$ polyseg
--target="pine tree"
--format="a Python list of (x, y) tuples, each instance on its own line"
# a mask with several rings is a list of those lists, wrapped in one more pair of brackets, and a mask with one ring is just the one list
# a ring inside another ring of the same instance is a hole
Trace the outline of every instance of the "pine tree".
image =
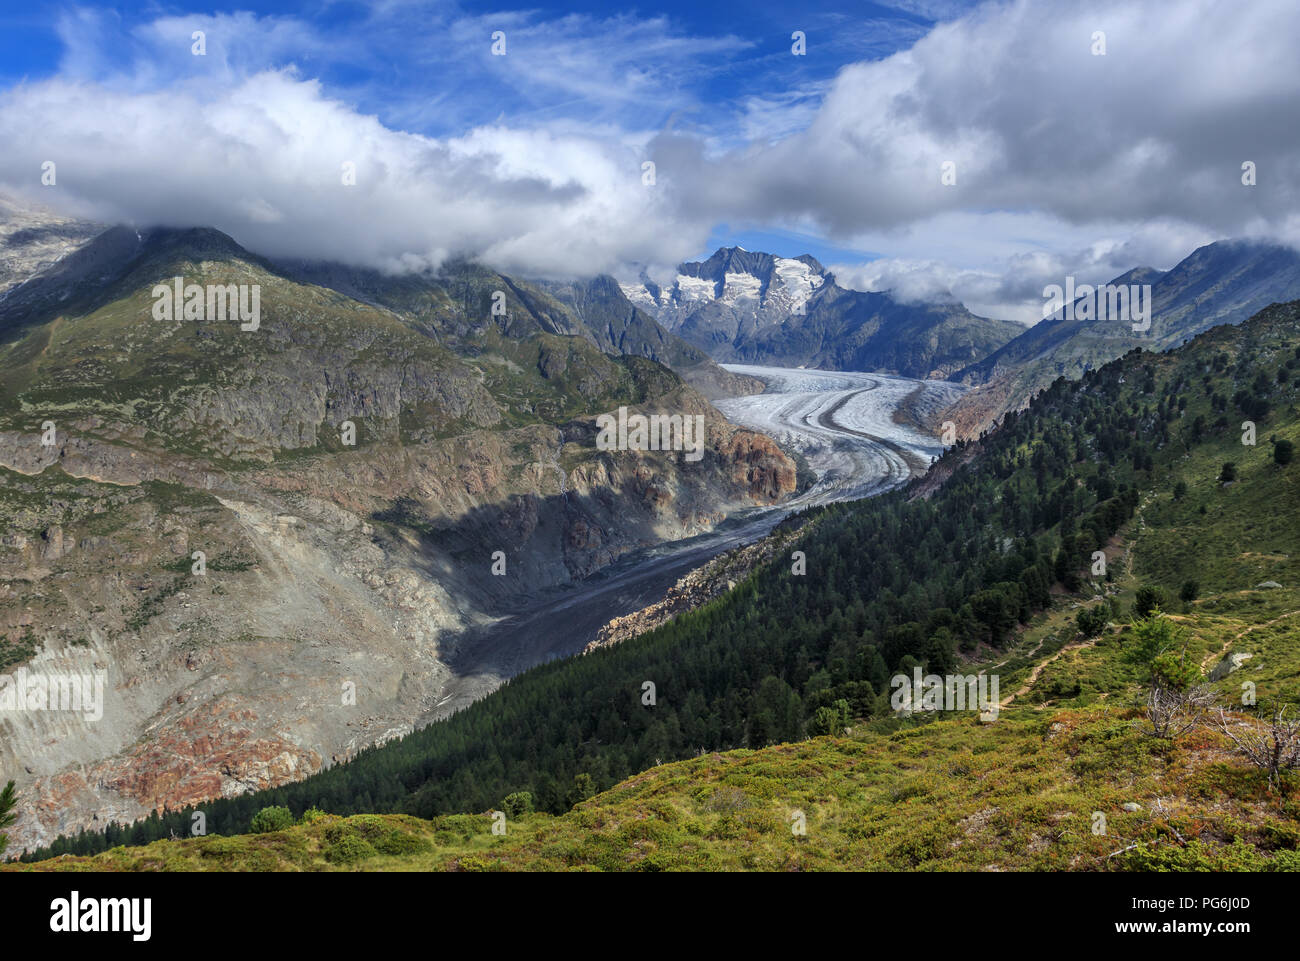
[[(15, 782), (10, 780), (0, 794), (0, 831), (16, 822), (16, 814), (12, 813), (16, 803)], [(0, 857), (2, 857), (8, 843), (8, 835), (0, 832)]]

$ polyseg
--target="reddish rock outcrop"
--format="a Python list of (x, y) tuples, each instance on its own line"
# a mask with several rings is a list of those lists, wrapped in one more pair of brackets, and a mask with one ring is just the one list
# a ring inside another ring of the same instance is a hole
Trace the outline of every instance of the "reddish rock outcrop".
[(796, 487), (796, 464), (766, 435), (746, 430), (737, 430), (719, 451), (730, 468), (730, 477), (733, 483), (741, 487), (754, 499), (766, 503), (772, 503), (793, 492)]

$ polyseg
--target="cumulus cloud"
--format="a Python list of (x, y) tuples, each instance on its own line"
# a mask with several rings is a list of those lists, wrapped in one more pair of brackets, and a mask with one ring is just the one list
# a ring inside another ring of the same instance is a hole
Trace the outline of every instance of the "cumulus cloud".
[[(619, 270), (630, 263), (685, 257), (706, 240), (711, 223), (674, 209), (668, 190), (643, 182), (646, 132), (638, 125), (615, 124), (607, 116), (637, 119), (689, 101), (682, 93), (694, 63), (745, 49), (747, 41), (682, 36), (663, 18), (569, 16), (547, 22), (528, 12), (468, 15), (452, 4), (399, 3), (373, 8), (354, 36), (285, 17), (258, 17), (250, 13), (168, 16), (130, 27), (110, 12), (74, 8), (57, 20), (64, 51), (57, 76), (0, 91), (0, 136), (9, 147), (0, 157), (0, 189), (62, 210), (108, 222), (216, 226), (261, 254), (334, 260), (407, 270), (462, 255), (528, 274), (560, 276)], [(401, 51), (403, 69), (418, 71), (397, 103), (376, 80), (326, 83), (342, 64), (372, 71), (388, 51)], [(358, 107), (366, 99), (382, 101), (387, 113), (411, 123), (406, 130)], [(480, 97), (489, 99), (497, 120), (461, 122)], [(506, 30), (508, 55), (491, 56), (492, 33)], [(39, 187), (44, 162), (57, 164), (57, 186)], [(204, 31), (206, 56), (191, 55), (193, 31)], [(342, 183), (343, 163), (355, 165), (355, 186)], [(431, 126), (450, 128), (443, 136), (417, 132)]]
[[(849, 240), (862, 231), (902, 226), (952, 210), (1034, 210), (1072, 223), (1139, 222), (1154, 218), (1180, 219), (1225, 233), (1281, 229), (1300, 198), (1300, 127), (1284, 120), (1300, 99), (1300, 71), (1293, 69), (1293, 38), (1300, 34), (1300, 6), (1284, 0), (1260, 3), (1245, 17), (1239, 5), (1211, 0), (1181, 0), (1171, 3), (1021, 3), (985, 6), (963, 20), (939, 25), (911, 48), (882, 61), (849, 65), (840, 73), (807, 130), (759, 152), (737, 151), (719, 159), (693, 182), (701, 197), (714, 191), (724, 216), (813, 217), (834, 239)], [(1258, 187), (1243, 188), (1241, 164), (1257, 164)], [(955, 164), (956, 185), (943, 185), (940, 174), (943, 162)], [(1093, 33), (1105, 32), (1106, 55), (1092, 55)]]
[[(318, 83), (267, 71), (202, 98), (193, 92), (129, 93), (90, 84), (55, 81), (16, 88), (0, 99), (0, 124), (10, 145), (0, 163), (5, 188), (31, 194), (46, 159), (56, 162), (57, 185), (36, 195), (94, 219), (144, 224), (213, 225), (266, 255), (332, 259), (391, 268), (435, 265), (452, 254), (472, 254), (508, 269), (547, 274), (609, 270), (667, 248), (682, 256), (708, 234), (703, 221), (687, 236), (667, 245), (658, 228), (673, 216), (658, 209), (661, 195), (642, 183), (641, 154), (632, 141), (488, 126), (454, 138), (436, 139), (392, 130), (324, 95)], [(355, 185), (344, 185), (344, 164), (355, 167)]]
[[(700, 250), (714, 226), (808, 232), (885, 259), (837, 266), (844, 282), (916, 298), (957, 298), (978, 311), (1028, 320), (1043, 285), (1072, 272), (1083, 282), (1103, 281), (1138, 263), (1167, 268), (1198, 244), (1226, 235), (1300, 241), (1300, 128), (1290, 120), (1300, 96), (1292, 39), (1300, 34), (1300, 7), (1289, 0), (1262, 0), (1249, 11), (1219, 0), (1178, 0), (1156, 3), (994, 3), (932, 29), (908, 49), (882, 59), (848, 64), (828, 81), (764, 72), (764, 85), (711, 105), (703, 98), (716, 76), (692, 89), (693, 66), (734, 56), (749, 43), (734, 37), (688, 38), (665, 20), (567, 18), (547, 24), (526, 13), (470, 16), (434, 11), (444, 41), (416, 58), (430, 70), (428, 104), (366, 112), (374, 91), (323, 77), (320, 64), (373, 64), (383, 50), (279, 18), (208, 17), (210, 61), (197, 65), (187, 50), (192, 18), (165, 18), (125, 31), (126, 44), (114, 54), (89, 36), (107, 26), (74, 11), (61, 24), (66, 50), (58, 76), (0, 91), (0, 188), (107, 221), (214, 225), (267, 255), (336, 259), (400, 270), (464, 253), (525, 274), (563, 276), (676, 263)], [(464, 122), (461, 70), (524, 93), (498, 115)], [(511, 44), (507, 58), (491, 58), (486, 37), (504, 24)], [(58, 163), (58, 187), (36, 187), (45, 160)], [(398, 21), (389, 19), (370, 33), (400, 43)], [(1258, 187), (1240, 183), (1244, 161), (1256, 163)], [(343, 163), (356, 164), (356, 187), (340, 183)], [(956, 185), (941, 184), (941, 163), (955, 164)], [(454, 128), (431, 133), (427, 121), (435, 112)], [(1096, 31), (1106, 33), (1106, 55), (1092, 55)], [(653, 186), (641, 179), (646, 160), (657, 164)]]
[[(1078, 283), (1101, 284), (1137, 266), (1168, 270), (1195, 248), (1217, 239), (1213, 233), (1181, 222), (1157, 220), (1135, 225), (1074, 225), (1045, 215), (996, 213), (980, 214), (953, 213), (936, 216), (905, 236), (893, 236), (893, 255), (868, 262), (840, 262), (828, 265), (842, 286), (865, 291), (888, 291), (904, 302), (960, 302), (976, 314), (1033, 324), (1042, 318), (1044, 286), (1063, 283), (1071, 275)], [(1058, 248), (1024, 250), (1025, 236), (1053, 236)], [(881, 237), (869, 240), (873, 246), (883, 247)], [(977, 267), (958, 266), (973, 263), (985, 265)]]

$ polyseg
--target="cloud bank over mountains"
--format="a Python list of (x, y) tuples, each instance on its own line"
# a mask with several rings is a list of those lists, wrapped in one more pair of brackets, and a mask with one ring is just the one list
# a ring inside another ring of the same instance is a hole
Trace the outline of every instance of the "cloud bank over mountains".
[[(373, 111), (375, 41), (396, 42), (402, 4), (350, 36), (289, 18), (173, 16), (114, 33), (94, 14), (74, 10), (59, 23), (64, 55), (55, 73), (0, 89), (0, 189), (82, 217), (142, 224), (211, 224), (266, 255), (336, 259), (394, 270), (436, 265), (451, 255), (476, 256), (504, 270), (557, 277), (665, 266), (700, 255), (717, 224), (810, 233), (865, 254), (860, 262), (833, 265), (841, 282), (922, 299), (960, 298), (973, 309), (1028, 320), (1044, 284), (1072, 272), (1083, 282), (1102, 281), (1137, 263), (1166, 268), (1202, 242), (1235, 235), (1300, 244), (1300, 81), (1292, 44), (1300, 32), (1300, 6), (1286, 0), (1250, 4), (1179, 0), (1156, 3), (991, 3), (933, 29), (888, 57), (845, 64), (825, 81), (810, 81), (771, 53), (735, 95), (709, 101), (722, 84), (708, 66), (759, 56), (750, 37), (685, 35), (665, 19), (452, 14), (429, 50), (417, 97)], [(471, 93), (475, 77), (515, 93), (501, 111)], [(207, 32), (207, 57), (191, 55), (193, 29)], [(505, 32), (506, 56), (492, 56), (493, 30)], [(56, 186), (39, 182), (45, 161), (56, 163)], [(1255, 164), (1256, 186), (1241, 183), (1246, 161)], [(818, 33), (809, 34), (807, 57), (818, 57)], [(344, 164), (355, 164), (355, 185), (344, 185)], [(955, 184), (941, 182), (942, 165), (951, 162)], [(1105, 34), (1105, 55), (1094, 55), (1097, 32)]]

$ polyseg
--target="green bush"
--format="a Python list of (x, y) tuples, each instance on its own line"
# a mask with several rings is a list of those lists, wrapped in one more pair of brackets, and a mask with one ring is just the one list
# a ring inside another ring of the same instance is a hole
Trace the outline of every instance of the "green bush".
[(1076, 697), (1082, 692), (1082, 685), (1080, 679), (1071, 671), (1065, 668), (1055, 667), (1046, 671), (1038, 686), (1044, 696), (1051, 698), (1071, 698)]
[(1135, 619), (1144, 619), (1149, 617), (1156, 611), (1164, 607), (1165, 597), (1163, 590), (1158, 587), (1150, 585), (1144, 585), (1137, 590), (1133, 604), (1133, 614)]
[(283, 830), (293, 826), (295, 822), (294, 817), (287, 807), (277, 806), (269, 806), (261, 809), (252, 819), (250, 826), (252, 833), (268, 833)]
[(1076, 615), (1076, 624), (1079, 631), (1086, 637), (1095, 637), (1103, 631), (1108, 621), (1110, 610), (1107, 604), (1103, 603), (1090, 607), (1080, 609)]
[(247, 853), (248, 846), (242, 839), (237, 837), (229, 838), (217, 836), (212, 836), (200, 844), (200, 857), (225, 858), (233, 858)]
[(377, 839), (385, 836), (394, 829), (384, 817), (372, 814), (362, 814), (348, 818), (340, 833), (355, 833), (367, 840), (373, 842)]
[(592, 776), (584, 771), (575, 775), (566, 800), (571, 807), (594, 796), (597, 792)]
[(1262, 842), (1261, 846), (1268, 850), (1277, 850), (1281, 849), (1295, 851), (1300, 848), (1300, 831), (1295, 826), (1282, 822), (1265, 822), (1261, 828)]
[(834, 705), (818, 707), (809, 723), (808, 732), (811, 736), (837, 736), (842, 735), (849, 721), (849, 705), (846, 699), (835, 700)]
[(1188, 660), (1185, 650), (1178, 653), (1167, 651), (1156, 656), (1149, 664), (1153, 683), (1167, 690), (1186, 691), (1201, 680), (1201, 673), (1194, 660)]
[(377, 851), (370, 843), (354, 833), (343, 833), (338, 839), (327, 845), (324, 854), (325, 859), (332, 863), (352, 863), (376, 856)]
[(509, 820), (516, 820), (534, 811), (533, 795), (528, 791), (519, 791), (506, 796), (501, 803), (501, 808)]
[(399, 830), (395, 829), (373, 841), (373, 847), (379, 854), (398, 856), (419, 853), (433, 849), (431, 843), (426, 839), (417, 835), (405, 833)]
[[(0, 828), (8, 827), (15, 822), (16, 816), (13, 812), (16, 803), (15, 782), (10, 780), (0, 792)], [(0, 857), (2, 857), (7, 846), (8, 838), (6, 834), (0, 833)]]
[(1151, 616), (1135, 622), (1124, 652), (1125, 660), (1138, 665), (1146, 670), (1149, 680), (1175, 690), (1183, 690), (1199, 678), (1199, 671), (1185, 658), (1188, 635), (1185, 629), (1159, 612), (1157, 607)]

